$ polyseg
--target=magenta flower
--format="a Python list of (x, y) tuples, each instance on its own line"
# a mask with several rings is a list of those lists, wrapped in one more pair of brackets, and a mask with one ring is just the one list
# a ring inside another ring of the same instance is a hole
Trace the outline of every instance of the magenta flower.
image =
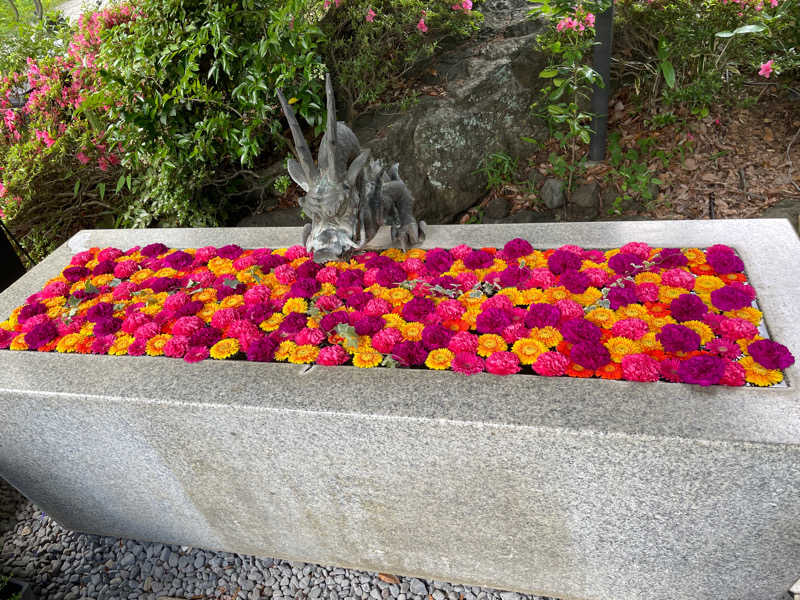
[(622, 357), (621, 365), (624, 379), (629, 381), (650, 382), (658, 381), (661, 376), (661, 371), (659, 362), (646, 354), (630, 354)]
[(204, 346), (209, 348), (218, 341), (222, 339), (222, 331), (214, 327), (206, 327), (198, 330), (189, 336), (189, 346), (192, 347)]
[(767, 369), (784, 369), (794, 364), (795, 360), (793, 356), (786, 346), (771, 340), (764, 339), (756, 341), (748, 345), (748, 353), (752, 356), (754, 360)]
[(714, 385), (720, 382), (726, 370), (726, 361), (720, 357), (709, 355), (702, 355), (700, 356), (695, 356), (681, 362), (678, 368), (678, 373), (682, 382), (704, 386)]
[(608, 294), (608, 299), (610, 303), (610, 308), (614, 310), (627, 305), (632, 304), (637, 302), (636, 291), (636, 285), (629, 281), (626, 281), (623, 287), (616, 286), (611, 288)]
[(375, 18), (376, 14), (372, 8), (369, 8), (369, 9), (366, 16), (366, 21), (369, 22), (373, 22)]
[(321, 348), (316, 360), (317, 364), (325, 366), (334, 366), (343, 364), (349, 360), (350, 356), (345, 349), (338, 345), (334, 345)]
[(584, 293), (591, 283), (589, 277), (581, 271), (569, 270), (560, 275), (559, 282), (572, 293), (576, 294), (580, 294)]
[(773, 72), (773, 68), (774, 60), (770, 60), (761, 64), (759, 70), (758, 75), (767, 78), (769, 78), (772, 72)]
[(472, 250), (463, 260), (465, 266), (469, 269), (475, 270), (478, 269), (483, 269), (491, 267), (494, 261), (493, 256), (485, 251), (479, 250)]
[(426, 350), (429, 351), (439, 348), (446, 348), (454, 334), (454, 332), (440, 324), (434, 323), (424, 327), (422, 334), (422, 342)]
[(535, 303), (530, 305), (529, 310), (524, 319), (525, 326), (531, 328), (540, 328), (548, 326), (558, 326), (561, 317), (561, 313), (559, 309), (551, 304), (543, 303)]
[(603, 345), (597, 342), (580, 342), (572, 347), (570, 351), (570, 359), (575, 363), (587, 369), (595, 370), (609, 363), (611, 359), (608, 349)]
[(527, 240), (520, 238), (514, 238), (505, 244), (502, 250), (502, 256), (506, 259), (513, 260), (527, 255), (533, 252), (533, 247)]
[(90, 272), (85, 267), (81, 266), (71, 266), (73, 267), (68, 267), (62, 271), (62, 275), (71, 283), (74, 283), (88, 276)]
[[(188, 363), (196, 363), (206, 359), (209, 355), (209, 348), (202, 346), (190, 346), (187, 350), (184, 356), (184, 361)], [(134, 346), (137, 342), (135, 342), (128, 347), (128, 352), (130, 355), (130, 348)]]
[(735, 341), (724, 337), (716, 337), (705, 344), (705, 349), (724, 358), (732, 360), (738, 358), (741, 354), (741, 349)]
[(403, 366), (415, 366), (424, 364), (428, 354), (421, 342), (406, 341), (395, 344), (392, 352), (392, 357)]
[(435, 312), (435, 305), (433, 301), (427, 298), (419, 297), (415, 297), (404, 304), (401, 311), (401, 317), (407, 321), (423, 321), (426, 315)]
[(520, 366), (519, 359), (514, 353), (506, 351), (495, 352), (485, 359), (485, 364), (486, 370), (490, 373), (497, 375), (508, 375), (516, 373), (520, 371)]
[(625, 252), (621, 252), (611, 257), (608, 261), (608, 265), (616, 274), (625, 275), (631, 274), (637, 271), (637, 266), (641, 265), (642, 259), (638, 256), (634, 254)]
[(367, 335), (371, 336), (374, 335), (382, 329), (386, 325), (384, 318), (380, 316), (369, 316), (369, 315), (361, 318), (353, 324), (356, 334), (361, 335)]
[(750, 305), (752, 301), (751, 295), (746, 292), (731, 285), (727, 285), (716, 290), (712, 291), (710, 295), (712, 304), (721, 311), (730, 311), (745, 307)]
[(556, 275), (560, 275), (568, 270), (579, 270), (582, 264), (582, 258), (578, 255), (567, 250), (557, 249), (548, 259), (548, 267), (551, 272)]
[(417, 25), (417, 28), (420, 32), (425, 33), (428, 31), (428, 28), (426, 24), (425, 25), (424, 17), (419, 20), (419, 21)]
[(673, 324), (666, 324), (656, 336), (657, 340), (661, 343), (666, 352), (689, 352), (698, 349), (701, 341), (700, 337), (697, 333), (685, 326)]
[(702, 320), (704, 314), (708, 312), (708, 307), (699, 296), (691, 293), (687, 293), (679, 296), (670, 302), (670, 312), (673, 318), (680, 322), (695, 320)]
[(471, 375), (479, 373), (483, 371), (485, 367), (483, 359), (475, 354), (470, 352), (456, 352), (451, 363), (451, 369), (456, 372), (466, 375)]
[(170, 249), (162, 243), (154, 243), (146, 246), (139, 251), (143, 256), (150, 257), (157, 257), (166, 252)]
[(502, 333), (503, 329), (512, 323), (512, 319), (508, 312), (502, 309), (489, 307), (490, 308), (483, 308), (482, 312), (477, 315), (476, 322), (476, 331), (481, 334), (488, 333), (494, 333), (498, 334)]
[(708, 263), (713, 267), (717, 274), (724, 274), (740, 272), (744, 270), (744, 265), (740, 258), (735, 253), (732, 248), (722, 245), (716, 245), (706, 249), (706, 258)]
[(532, 365), (533, 370), (538, 374), (544, 376), (560, 376), (565, 373), (569, 363), (567, 357), (558, 352), (547, 351), (541, 354)]
[(662, 378), (673, 383), (678, 383), (681, 379), (678, 373), (678, 369), (681, 363), (680, 359), (674, 358), (665, 358), (660, 363), (660, 373)]
[(569, 342), (575, 344), (582, 342), (598, 343), (601, 340), (602, 332), (600, 328), (586, 319), (581, 318), (577, 318), (566, 321), (561, 327), (561, 332), (564, 338)]
[(38, 324), (25, 334), (24, 340), (27, 346), (31, 349), (37, 349), (53, 340), (58, 334), (58, 328), (53, 322), (48, 320)]

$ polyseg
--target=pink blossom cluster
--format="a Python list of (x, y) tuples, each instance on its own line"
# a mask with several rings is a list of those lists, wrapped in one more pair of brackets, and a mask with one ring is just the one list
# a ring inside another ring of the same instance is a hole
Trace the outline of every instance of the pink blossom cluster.
[(581, 6), (577, 6), (573, 15), (563, 17), (558, 23), (556, 27), (557, 31), (576, 30), (574, 31), (582, 32), (588, 29), (593, 29), (595, 24), (595, 15), (590, 12), (586, 12)]

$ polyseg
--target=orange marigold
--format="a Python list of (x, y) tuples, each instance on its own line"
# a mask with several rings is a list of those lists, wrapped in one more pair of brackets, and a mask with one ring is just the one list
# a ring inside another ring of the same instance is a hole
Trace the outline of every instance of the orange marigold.
[(380, 365), (383, 359), (383, 355), (373, 348), (369, 347), (363, 350), (359, 350), (353, 354), (353, 365), (360, 368), (372, 368)]
[(621, 336), (616, 336), (607, 340), (604, 345), (609, 351), (612, 361), (620, 363), (623, 357), (630, 354), (640, 353), (640, 346), (638, 342)]
[(220, 308), (233, 308), (244, 305), (244, 299), (242, 295), (238, 294), (234, 294), (227, 297), (220, 301)]
[(643, 272), (637, 274), (634, 278), (635, 283), (639, 284), (644, 283), (650, 283), (661, 284), (661, 276), (659, 273), (651, 272)]
[(77, 333), (72, 333), (66, 335), (59, 340), (55, 350), (62, 353), (68, 353), (75, 352), (75, 348), (77, 343), (84, 337)]
[(108, 351), (108, 354), (113, 355), (123, 355), (127, 354), (127, 350), (129, 346), (133, 343), (134, 337), (126, 334), (122, 334), (114, 340)]
[(573, 362), (572, 362), (567, 366), (566, 374), (571, 377), (584, 378), (589, 378), (594, 375), (594, 371), (581, 366)]
[(315, 362), (319, 352), (319, 347), (308, 344), (297, 345), (290, 350), (288, 357), (288, 362), (295, 364), (309, 364)]
[(598, 326), (609, 330), (618, 319), (615, 312), (611, 309), (599, 307), (591, 310), (584, 316), (587, 320)]
[(420, 341), (422, 338), (422, 334), (424, 327), (423, 323), (411, 321), (400, 326), (400, 330), (404, 338), (409, 341)]
[(168, 334), (159, 334), (149, 339), (146, 344), (146, 353), (150, 356), (158, 356), (163, 355), (164, 347), (172, 336)]
[(544, 297), (548, 303), (554, 303), (560, 300), (566, 299), (570, 299), (570, 293), (565, 286), (555, 286), (544, 290)]
[(622, 375), (622, 370), (621, 365), (614, 362), (611, 362), (601, 367), (595, 371), (594, 375), (601, 378), (609, 380), (617, 380), (621, 379)]
[(745, 370), (745, 380), (750, 383), (762, 387), (773, 385), (783, 380), (783, 373), (779, 370), (766, 369), (749, 356), (743, 356), (739, 362)]
[(506, 342), (502, 336), (495, 334), (483, 334), (478, 337), (478, 345), (477, 352), (480, 356), (487, 357), (496, 352), (506, 351), (508, 347)]
[(530, 337), (542, 343), (546, 348), (554, 348), (562, 341), (563, 337), (559, 330), (551, 326), (547, 326), (542, 328), (533, 328), (530, 333)]
[(270, 317), (260, 323), (259, 327), (264, 331), (269, 332), (277, 330), (284, 318), (284, 315), (281, 313), (273, 313)]
[(708, 294), (717, 289), (724, 287), (725, 283), (718, 277), (711, 275), (703, 275), (696, 277), (694, 289), (695, 293), (704, 293)]

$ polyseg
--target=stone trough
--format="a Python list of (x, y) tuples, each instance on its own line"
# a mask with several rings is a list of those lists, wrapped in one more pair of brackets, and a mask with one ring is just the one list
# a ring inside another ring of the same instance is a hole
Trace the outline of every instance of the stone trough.
[[(71, 355), (1, 351), (0, 362), (0, 474), (62, 525), (79, 531), (416, 576), (582, 600), (671, 599), (779, 600), (800, 576), (800, 374), (796, 365), (786, 370), (788, 387), (770, 389), (713, 387), (523, 376), (500, 377), (423, 371), (207, 361), (192, 365), (176, 359)], [(601, 249), (640, 240), (655, 246), (707, 246), (720, 242), (734, 247), (744, 261), (772, 338), (800, 352), (800, 242), (786, 220), (431, 227), (425, 246), (502, 246), (509, 238), (526, 237), (539, 249), (570, 243)], [(94, 246), (128, 247), (160, 240), (173, 248), (236, 243), (245, 247), (292, 245), (300, 240), (300, 229), (81, 231), (0, 296), (3, 317), (67, 263), (72, 253)], [(389, 239), (382, 231), (375, 246)]]

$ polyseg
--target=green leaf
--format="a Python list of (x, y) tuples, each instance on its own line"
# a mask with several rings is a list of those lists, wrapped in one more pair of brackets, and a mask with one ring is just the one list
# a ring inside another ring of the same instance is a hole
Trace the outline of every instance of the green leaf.
[(553, 78), (557, 76), (558, 74), (558, 70), (556, 69), (546, 69), (542, 71), (541, 71), (539, 75), (540, 78)]
[(676, 81), (675, 71), (673, 65), (668, 59), (659, 63), (666, 83), (670, 89), (674, 89)]
[(99, 185), (97, 186), (100, 197), (101, 200), (105, 199), (104, 198), (106, 188), (105, 183), (102, 182), (97, 184)]
[(735, 35), (749, 33), (759, 33), (767, 29), (765, 26), (758, 24), (751, 24), (739, 27), (733, 31), (734, 36)]
[(94, 294), (99, 293), (99, 289), (93, 284), (89, 281), (87, 281), (84, 287), (84, 291), (90, 294)]
[(125, 184), (125, 176), (121, 175), (118, 180), (117, 183), (115, 191), (116, 194), (120, 194), (119, 193), (124, 186)]
[(108, 285), (113, 288), (121, 284), (122, 282), (122, 280), (118, 278), (115, 278), (111, 280)]
[(224, 284), (228, 287), (232, 289), (236, 289), (240, 284), (240, 282), (236, 279), (225, 279)]
[(75, 183), (73, 191), (73, 197), (77, 197), (80, 188), (81, 182), (80, 180), (77, 180)]

